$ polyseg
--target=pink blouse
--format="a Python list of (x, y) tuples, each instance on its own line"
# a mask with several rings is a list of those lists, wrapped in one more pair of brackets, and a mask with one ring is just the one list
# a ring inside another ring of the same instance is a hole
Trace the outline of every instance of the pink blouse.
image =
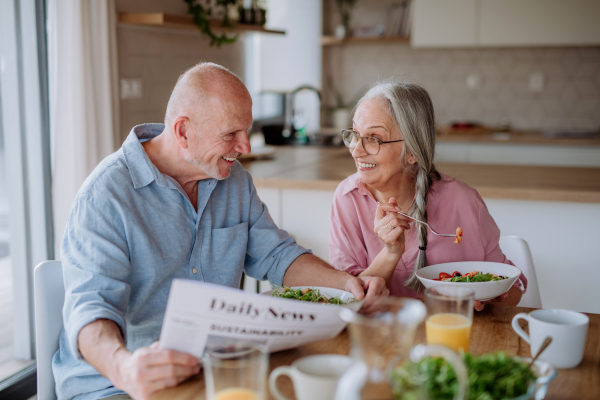
[[(466, 261), (490, 261), (513, 265), (504, 255), (499, 246), (500, 231), (489, 212), (484, 202), (477, 191), (459, 180), (442, 174), (442, 179), (433, 183), (429, 191), (427, 208), (428, 222), (438, 233), (455, 233), (457, 226), (463, 229), (463, 241), (459, 244), (455, 244), (452, 238), (436, 236), (428, 230), (427, 258), (429, 265), (449, 262)], [(336, 189), (332, 207), (329, 240), (330, 262), (336, 269), (343, 270), (353, 275), (358, 275), (369, 266), (382, 249), (384, 245), (374, 232), (374, 222), (377, 202), (355, 173), (343, 181)], [(417, 230), (413, 222), (407, 232), (405, 251), (396, 267), (390, 286), (391, 295), (422, 298), (422, 294), (411, 291), (401, 284), (410, 276), (418, 254), (418, 243)], [(515, 284), (524, 294), (527, 284), (527, 278), (523, 274)]]

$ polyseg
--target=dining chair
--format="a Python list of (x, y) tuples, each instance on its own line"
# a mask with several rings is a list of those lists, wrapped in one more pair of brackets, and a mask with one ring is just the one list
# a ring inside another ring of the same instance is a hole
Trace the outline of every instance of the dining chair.
[(499, 243), (501, 249), (506, 257), (517, 267), (521, 270), (527, 279), (528, 283), (526, 292), (522, 297), (518, 305), (521, 307), (542, 308), (541, 299), (535, 270), (533, 260), (530, 249), (527, 242), (518, 236), (510, 235), (501, 237)]
[(37, 376), (37, 400), (56, 400), (55, 382), (52, 370), (52, 359), (59, 346), (59, 338), (63, 325), (62, 311), (65, 294), (61, 261), (44, 261), (35, 267), (34, 274), (35, 333), (36, 341)]

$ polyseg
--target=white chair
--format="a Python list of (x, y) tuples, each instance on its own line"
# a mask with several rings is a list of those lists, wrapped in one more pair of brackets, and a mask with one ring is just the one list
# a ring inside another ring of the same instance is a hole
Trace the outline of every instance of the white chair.
[(519, 236), (504, 236), (500, 238), (499, 244), (505, 256), (517, 266), (523, 273), (528, 281), (527, 290), (518, 305), (522, 307), (541, 308), (542, 306), (536, 274), (530, 249), (526, 241)]
[(56, 400), (55, 382), (52, 370), (52, 359), (59, 346), (59, 338), (63, 325), (62, 311), (65, 294), (61, 261), (45, 261), (36, 266), (34, 273), (35, 330), (36, 342), (37, 374), (37, 400)]

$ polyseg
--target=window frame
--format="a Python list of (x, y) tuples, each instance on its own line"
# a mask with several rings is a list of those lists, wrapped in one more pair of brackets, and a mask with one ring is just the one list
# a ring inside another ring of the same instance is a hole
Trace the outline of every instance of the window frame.
[[(21, 359), (35, 360), (35, 338), (33, 284), (33, 270), (38, 263), (54, 258), (54, 246), (52, 212), (48, 82), (46, 39), (46, 0), (0, 0), (0, 101), (1, 119), (7, 165), (10, 169), (7, 179), (10, 212), (9, 223), (11, 235), (10, 252), (13, 274), (15, 356)], [(36, 364), (22, 370), (0, 382), (0, 398), (28, 398), (36, 393)]]

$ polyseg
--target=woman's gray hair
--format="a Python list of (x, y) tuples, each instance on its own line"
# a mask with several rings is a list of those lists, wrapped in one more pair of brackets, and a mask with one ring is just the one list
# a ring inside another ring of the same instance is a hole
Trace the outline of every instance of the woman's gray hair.
[[(419, 85), (411, 83), (398, 81), (389, 81), (376, 84), (360, 99), (355, 109), (365, 100), (375, 99), (380, 101), (402, 135), (404, 140), (403, 150), (400, 161), (415, 175), (415, 200), (407, 214), (427, 223), (427, 194), (434, 180), (440, 180), (441, 176), (434, 166), (435, 138), (435, 121), (433, 105), (427, 91)], [(426, 253), (427, 241), (427, 228), (422, 224), (418, 224), (418, 237), (420, 249), (411, 276), (402, 284), (412, 291), (422, 291), (424, 287), (415, 275), (416, 271), (428, 265)], [(416, 159), (416, 164), (410, 164), (407, 159), (408, 152)]]

